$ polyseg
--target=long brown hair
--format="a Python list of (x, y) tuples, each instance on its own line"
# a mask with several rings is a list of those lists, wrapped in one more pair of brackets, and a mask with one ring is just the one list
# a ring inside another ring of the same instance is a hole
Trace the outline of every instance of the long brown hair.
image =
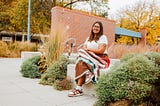
[[(98, 41), (99, 39), (103, 34), (103, 26), (102, 22), (98, 21), (94, 22), (96, 23), (93, 23), (90, 35), (88, 41), (94, 41), (92, 40)], [(97, 22), (100, 26), (100, 30), (96, 37), (94, 37), (93, 27)]]

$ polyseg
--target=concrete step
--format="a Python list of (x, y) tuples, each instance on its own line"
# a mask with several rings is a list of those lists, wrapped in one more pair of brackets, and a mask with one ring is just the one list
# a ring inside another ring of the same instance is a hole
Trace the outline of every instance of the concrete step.
[(41, 55), (41, 52), (34, 52), (26, 51), (22, 51), (21, 54), (21, 63), (25, 62), (23, 61), (25, 60), (32, 57), (37, 55)]

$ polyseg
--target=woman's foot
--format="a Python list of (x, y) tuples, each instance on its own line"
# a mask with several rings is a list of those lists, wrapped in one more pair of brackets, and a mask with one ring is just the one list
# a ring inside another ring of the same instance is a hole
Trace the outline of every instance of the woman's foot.
[(83, 95), (83, 91), (75, 88), (73, 90), (68, 93), (69, 98), (70, 97), (74, 97), (81, 96)]

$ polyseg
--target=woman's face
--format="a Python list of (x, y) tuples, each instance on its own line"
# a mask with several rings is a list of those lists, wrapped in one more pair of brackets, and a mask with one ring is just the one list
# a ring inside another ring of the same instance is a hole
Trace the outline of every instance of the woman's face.
[(92, 29), (94, 34), (96, 34), (100, 32), (100, 26), (97, 22), (96, 25), (95, 23)]

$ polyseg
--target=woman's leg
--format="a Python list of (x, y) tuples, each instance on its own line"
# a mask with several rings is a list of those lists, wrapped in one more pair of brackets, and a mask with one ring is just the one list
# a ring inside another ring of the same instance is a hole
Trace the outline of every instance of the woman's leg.
[(97, 79), (95, 80), (98, 80), (100, 75), (100, 70), (98, 68), (97, 73)]
[(77, 79), (77, 84), (75, 88), (70, 92), (69, 92), (68, 96), (71, 97), (79, 96), (83, 95), (82, 85), (83, 85), (85, 78), (84, 74), (83, 76)]
[(77, 80), (77, 84), (78, 86), (82, 86), (85, 80), (85, 75), (84, 75), (78, 79)]
[(82, 61), (79, 61), (76, 65), (75, 70), (76, 70), (75, 74), (75, 78), (77, 85), (78, 86), (80, 86), (77, 88), (83, 87), (81, 86), (85, 83), (88, 83), (90, 79), (90, 78), (87, 77), (90, 75), (89, 73), (93, 74), (88, 70), (92, 70), (92, 66)]
[(86, 75), (85, 77), (86, 70), (93, 68), (91, 66), (87, 64), (82, 61), (79, 61), (76, 65), (75, 71), (76, 70), (75, 74), (76, 86), (71, 92), (69, 92), (68, 96), (71, 97), (77, 96), (81, 96), (83, 93), (82, 86), (85, 82)]

